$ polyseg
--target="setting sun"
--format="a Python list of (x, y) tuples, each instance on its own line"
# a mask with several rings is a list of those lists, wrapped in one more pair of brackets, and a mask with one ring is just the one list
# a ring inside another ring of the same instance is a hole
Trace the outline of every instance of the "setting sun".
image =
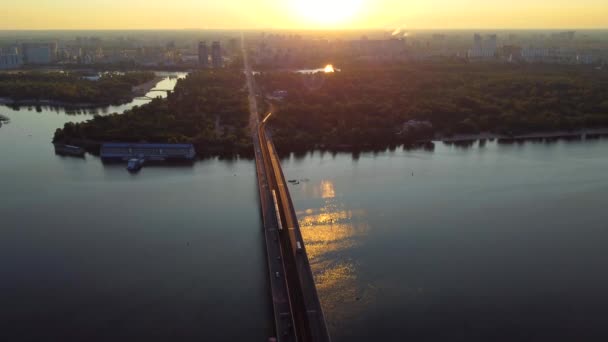
[(323, 25), (332, 25), (341, 24), (353, 18), (361, 9), (363, 4), (363, 0), (292, 0), (293, 7), (298, 16), (311, 23)]

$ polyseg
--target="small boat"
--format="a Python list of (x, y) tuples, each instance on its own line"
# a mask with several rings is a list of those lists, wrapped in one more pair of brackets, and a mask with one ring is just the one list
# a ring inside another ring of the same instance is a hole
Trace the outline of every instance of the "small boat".
[(142, 158), (134, 158), (128, 160), (127, 169), (130, 172), (135, 173), (133, 172), (138, 172), (143, 166), (145, 160)]
[(298, 182), (297, 180), (288, 180), (289, 183), (293, 183), (294, 184)]
[(54, 144), (55, 149), (55, 153), (59, 155), (63, 155), (79, 157), (84, 157), (85, 153), (85, 152), (84, 148), (76, 146), (61, 144)]

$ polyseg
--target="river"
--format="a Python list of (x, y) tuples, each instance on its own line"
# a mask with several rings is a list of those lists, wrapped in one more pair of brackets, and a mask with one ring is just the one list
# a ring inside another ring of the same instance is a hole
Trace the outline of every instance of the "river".
[(608, 336), (605, 319), (608, 308), (608, 252), (608, 212), (605, 208), (608, 201), (608, 140), (580, 142), (534, 143), (506, 145), (491, 143), (465, 148), (438, 143), (434, 152), (398, 150), (356, 156), (318, 152), (283, 161), (286, 177), (305, 180), (291, 189), (326, 315), (334, 341), (544, 341), (605, 340)]
[[(356, 155), (315, 152), (282, 160), (286, 177), (302, 181), (289, 187), (302, 227), (333, 341), (509, 341), (584, 340), (591, 336), (608, 337), (604, 319), (608, 304), (608, 253), (608, 212), (605, 207), (608, 190), (608, 140), (591, 141), (502, 145), (491, 143), (464, 148), (438, 143), (435, 151), (398, 150)], [(78, 121), (143, 104), (142, 99), (123, 106), (73, 115), (61, 109), (0, 109), (11, 121), (0, 128), (0, 216), (2, 224), (0, 231), (0, 340), (139, 341), (266, 341), (273, 327), (253, 160), (206, 159), (188, 167), (146, 167), (137, 175), (128, 174), (122, 165), (104, 165), (94, 156), (78, 159), (55, 156), (50, 142), (55, 129), (70, 121)], [(170, 88), (176, 81), (167, 78), (159, 88)]]
[[(89, 155), (84, 159), (54, 156), (51, 140), (54, 131), (66, 122), (89, 120), (92, 114), (68, 114), (65, 110), (44, 108), (38, 113), (35, 108), (16, 110), (0, 106), (0, 112), (10, 118), (10, 123), (0, 127), (0, 217), (2, 221), (0, 232), (0, 341), (180, 341), (209, 340), (236, 341), (249, 340), (266, 341), (272, 329), (271, 311), (263, 238), (259, 215), (254, 163), (248, 160), (221, 161), (217, 159), (204, 160), (189, 167), (148, 167), (134, 177), (125, 170), (125, 165), (103, 165), (98, 158)], [(148, 101), (136, 100), (123, 106), (94, 111), (101, 114), (124, 110)], [(157, 87), (165, 89), (174, 86), (176, 80), (166, 78)]]

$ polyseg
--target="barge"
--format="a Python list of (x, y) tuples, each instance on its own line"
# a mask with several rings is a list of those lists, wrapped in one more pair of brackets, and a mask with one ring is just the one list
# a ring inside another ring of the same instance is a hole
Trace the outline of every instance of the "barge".
[(100, 156), (103, 161), (128, 161), (132, 159), (143, 159), (147, 162), (180, 161), (194, 161), (196, 157), (196, 152), (193, 144), (161, 144), (139, 143), (106, 143), (101, 145)]

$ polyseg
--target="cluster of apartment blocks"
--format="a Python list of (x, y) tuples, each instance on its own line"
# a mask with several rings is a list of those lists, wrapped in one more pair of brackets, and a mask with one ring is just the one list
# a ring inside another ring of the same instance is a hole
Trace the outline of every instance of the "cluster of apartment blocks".
[[(214, 41), (211, 46), (211, 54), (209, 54), (209, 50), (206, 41), (200, 41), (198, 47), (198, 60), (199, 66), (203, 68), (207, 68), (211, 66), (214, 68), (219, 68), (223, 67), (223, 61), (221, 45), (220, 41)], [(209, 62), (209, 57), (211, 57), (211, 65)]]
[(502, 38), (495, 34), (485, 36), (473, 34), (473, 45), (471, 47), (469, 38), (437, 34), (422, 37), (402, 36), (389, 36), (382, 39), (369, 39), (365, 37), (355, 40), (341, 40), (307, 39), (297, 35), (293, 36), (264, 36), (255, 43), (252, 54), (254, 63), (260, 65), (291, 66), (300, 64), (299, 62), (325, 58), (329, 60), (336, 57), (344, 57), (362, 60), (383, 61), (420, 61), (444, 58), (458, 58), (481, 62), (484, 61), (507, 62), (591, 64), (602, 63), (608, 60), (608, 46), (584, 47), (574, 41), (575, 32), (562, 32), (548, 37), (535, 39), (528, 37), (523, 38), (512, 35)]
[(560, 43), (571, 43), (574, 39), (575, 35), (575, 31), (568, 31), (554, 34), (550, 37), (554, 40), (529, 43), (523, 46), (516, 44), (504, 44), (500, 46), (498, 40), (498, 36), (494, 34), (483, 37), (479, 34), (475, 34), (473, 40), (473, 47), (468, 51), (467, 56), (470, 60), (478, 61), (491, 60), (502, 60), (510, 62), (545, 63), (570, 64), (599, 64), (606, 61), (606, 51), (601, 49), (577, 49), (572, 47), (560, 46)]
[(175, 50), (167, 49), (163, 47), (143, 47), (128, 49), (104, 49), (99, 46), (92, 45), (62, 46), (60, 49), (57, 42), (49, 43), (25, 43), (7, 48), (0, 49), (0, 70), (13, 69), (19, 69), (23, 64), (34, 65), (48, 65), (58, 63), (74, 63), (83, 64), (104, 63), (106, 64), (128, 62), (137, 62), (143, 65), (148, 65), (169, 64), (175, 59)]
[[(0, 48), (0, 69), (17, 69), (24, 65), (77, 64), (102, 64), (133, 63), (146, 66), (186, 66), (193, 67), (197, 65), (210, 66), (220, 68), (225, 64), (222, 47), (219, 41), (213, 42), (209, 50), (205, 42), (201, 42), (196, 51), (196, 44), (193, 50), (188, 47), (177, 47), (175, 43), (170, 41), (166, 45), (155, 43), (144, 46), (140, 41), (121, 40), (105, 41), (95, 37), (80, 37), (72, 41), (36, 43), (19, 43)], [(229, 52), (236, 53), (238, 46), (236, 39), (231, 39), (228, 44)]]
[(55, 62), (57, 58), (58, 46), (56, 42), (49, 43), (24, 43), (17, 46), (13, 46), (8, 48), (4, 48), (0, 50), (0, 69), (13, 69), (21, 67), (24, 64), (49, 64)]

